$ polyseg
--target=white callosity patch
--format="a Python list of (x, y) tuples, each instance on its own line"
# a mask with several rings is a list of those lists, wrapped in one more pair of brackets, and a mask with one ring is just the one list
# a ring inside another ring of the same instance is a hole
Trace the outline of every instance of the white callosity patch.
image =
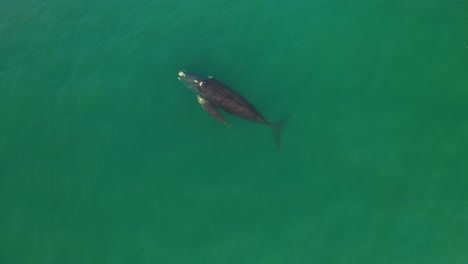
[(202, 105), (207, 101), (199, 95), (197, 95), (197, 99), (200, 104)]

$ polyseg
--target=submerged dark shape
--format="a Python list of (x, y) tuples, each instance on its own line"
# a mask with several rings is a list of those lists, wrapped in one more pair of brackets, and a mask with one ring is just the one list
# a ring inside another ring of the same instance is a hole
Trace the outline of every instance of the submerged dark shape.
[(211, 77), (205, 77), (189, 73), (185, 71), (180, 71), (178, 75), (179, 80), (183, 82), (188, 87), (197, 94), (198, 101), (208, 113), (219, 121), (229, 126), (229, 125), (218, 110), (221, 109), (228, 113), (250, 121), (271, 127), (274, 131), (277, 149), (279, 149), (280, 137), (280, 131), (287, 118), (283, 118), (280, 122), (274, 124), (270, 122), (249, 102), (245, 98), (216, 79)]

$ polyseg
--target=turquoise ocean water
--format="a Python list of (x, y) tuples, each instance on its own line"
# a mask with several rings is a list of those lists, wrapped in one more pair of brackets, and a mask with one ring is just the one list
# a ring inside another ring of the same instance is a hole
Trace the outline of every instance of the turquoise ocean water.
[[(114, 1), (0, 0), (0, 264), (35, 263), (353, 263), (468, 263), (468, 3), (460, 0), (366, 1), (173, 1)], [(290, 118), (283, 131), (281, 151), (276, 153), (271, 129), (229, 116), (229, 130), (206, 114), (198, 104), (194, 95), (176, 79), (181, 68), (216, 77), (251, 100), (272, 123), (289, 113)]]

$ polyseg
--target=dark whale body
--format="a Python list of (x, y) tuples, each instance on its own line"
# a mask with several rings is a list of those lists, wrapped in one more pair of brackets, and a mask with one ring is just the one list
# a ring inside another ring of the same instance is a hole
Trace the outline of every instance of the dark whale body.
[(275, 124), (268, 121), (256, 108), (256, 107), (241, 95), (230, 88), (215, 78), (209, 77), (203, 77), (185, 72), (184, 70), (179, 73), (179, 79), (192, 90), (197, 93), (199, 102), (206, 111), (220, 122), (227, 124), (227, 123), (217, 109), (221, 109), (230, 114), (250, 121), (271, 127), (274, 131), (277, 148), (279, 147), (280, 130), (286, 120), (285, 118)]
[(211, 79), (206, 79), (203, 83), (203, 88), (201, 86), (199, 96), (211, 103), (214, 107), (219, 108), (232, 115), (257, 123), (263, 124), (268, 126), (272, 126), (272, 124), (264, 118), (260, 112), (249, 102), (245, 98), (214, 78), (209, 78)]

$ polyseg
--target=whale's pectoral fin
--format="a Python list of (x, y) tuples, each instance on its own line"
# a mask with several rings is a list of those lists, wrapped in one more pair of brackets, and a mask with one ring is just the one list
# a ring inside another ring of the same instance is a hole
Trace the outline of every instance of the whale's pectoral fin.
[(217, 109), (208, 101), (203, 98), (199, 95), (197, 95), (198, 102), (199, 102), (203, 109), (220, 122), (224, 124), (229, 127), (232, 125), (228, 123)]

